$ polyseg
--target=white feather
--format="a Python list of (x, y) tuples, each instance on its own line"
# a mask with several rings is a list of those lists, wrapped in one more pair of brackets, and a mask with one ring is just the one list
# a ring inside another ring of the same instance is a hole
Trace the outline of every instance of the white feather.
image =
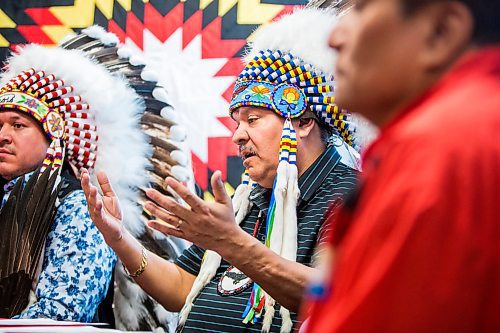
[(190, 170), (189, 170), (182, 166), (178, 165), (174, 165), (173, 167), (172, 165), (171, 172), (172, 176), (181, 182), (185, 182), (189, 180), (190, 180), (191, 173)]
[(120, 288), (115, 288), (114, 301), (115, 306), (114, 308), (115, 322), (117, 329), (122, 330), (128, 330), (130, 329), (135, 330), (139, 330), (139, 319), (138, 312), (139, 308), (136, 306), (133, 307), (132, 305), (124, 296), (120, 291)]
[(155, 333), (166, 333), (164, 329), (161, 327), (157, 327), (153, 329), (152, 332)]
[(141, 73), (141, 78), (146, 81), (153, 82), (158, 82), (159, 78), (159, 76), (152, 70), (146, 67)]
[(329, 35), (337, 21), (336, 12), (332, 10), (323, 10), (312, 8), (302, 8), (295, 11), (291, 14), (284, 16), (279, 20), (268, 25), (261, 26), (254, 34), (252, 39), (249, 44), (251, 48), (244, 60), (248, 63), (259, 51), (268, 49), (275, 50), (279, 49), (284, 52), (288, 52), (312, 65), (325, 73), (332, 73), (332, 69), (336, 59), (336, 54), (328, 45), (328, 41)]
[(117, 56), (118, 54), (119, 58), (125, 59), (129, 59), (132, 54), (132, 50), (129, 48), (125, 46), (121, 46), (117, 51)]
[(361, 147), (361, 151), (366, 147), (368, 147), (371, 143), (374, 140), (378, 137), (379, 133), (379, 128), (368, 120), (368, 119), (357, 113), (353, 113), (350, 120), (354, 123), (356, 130), (356, 134), (357, 144)]
[(181, 142), (182, 142), (186, 139), (187, 135), (186, 128), (180, 125), (172, 125), (174, 126), (170, 127), (170, 134), (169, 138), (174, 141)]
[(295, 164), (287, 164), (287, 171), (288, 178), (287, 183), (287, 188), (284, 205), (283, 222), (283, 243), (281, 252), (281, 256), (292, 261), (296, 261), (297, 245), (298, 240), (297, 239), (297, 214), (296, 216), (297, 203), (300, 192), (298, 186), (298, 171)]
[[(139, 318), (146, 316), (147, 311), (143, 304), (139, 299), (143, 300), (146, 296), (142, 297), (138, 292), (144, 294), (142, 290), (138, 291), (135, 288), (136, 284), (125, 278), (119, 280), (118, 276), (125, 277), (123, 270), (117, 266), (115, 277), (117, 277), (114, 284), (116, 284), (114, 298), (114, 310), (116, 326), (120, 329), (126, 329), (139, 330)], [(130, 291), (134, 289), (134, 293)]]
[(103, 28), (102, 27), (97, 25), (94, 25), (89, 27), (82, 30), (82, 32), (92, 38), (97, 39), (103, 42), (104, 45), (109, 46), (114, 46), (118, 44), (119, 43), (119, 39), (118, 38), (115, 34), (108, 32)]
[(280, 161), (278, 165), (276, 177), (276, 182), (274, 190), (274, 196), (276, 205), (275, 210), (274, 220), (272, 230), (270, 237), (270, 249), (279, 255), (281, 255), (283, 243), (284, 219), (285, 200), (287, 188), (288, 176), (288, 167), (287, 169), (288, 162), (284, 161)]
[(162, 117), (174, 123), (177, 123), (178, 121), (178, 117), (173, 107), (169, 106), (166, 106), (161, 109), (160, 114)]
[(160, 87), (156, 87), (158, 88), (153, 89), (152, 94), (154, 98), (162, 102), (167, 103), (168, 103), (168, 95), (165, 89)]
[(172, 313), (168, 311), (162, 306), (158, 304), (156, 304), (154, 308), (154, 312), (156, 316), (160, 323), (167, 327), (173, 323), (176, 325), (173, 325), (172, 329), (174, 329), (177, 324), (177, 315)]
[(171, 158), (177, 162), (180, 166), (186, 167), (188, 163), (188, 158), (186, 154), (182, 151), (177, 149), (175, 150), (173, 150), (170, 154)]
[(145, 65), (145, 61), (143, 57), (137, 54), (132, 54), (129, 59), (129, 63), (135, 66), (140, 66)]

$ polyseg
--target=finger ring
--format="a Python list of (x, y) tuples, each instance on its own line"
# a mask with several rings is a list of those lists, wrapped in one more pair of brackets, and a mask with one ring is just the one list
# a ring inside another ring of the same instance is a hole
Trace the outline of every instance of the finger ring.
[(176, 227), (178, 230), (180, 228), (184, 221), (183, 220), (179, 218), (178, 223)]

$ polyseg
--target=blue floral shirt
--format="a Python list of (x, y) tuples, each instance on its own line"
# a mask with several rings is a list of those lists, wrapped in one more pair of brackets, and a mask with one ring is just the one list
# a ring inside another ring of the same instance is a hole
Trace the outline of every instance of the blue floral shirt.
[[(35, 292), (37, 302), (28, 307), (24, 312), (13, 318), (51, 318), (57, 320), (91, 322), (99, 305), (106, 295), (116, 260), (116, 256), (104, 241), (103, 237), (91, 220), (87, 208), (86, 200), (82, 190), (76, 190), (67, 195), (57, 208), (53, 223), (47, 237), (42, 268)], [(5, 187), (6, 193), (3, 198), (2, 206), (6, 200), (16, 180), (12, 180)]]

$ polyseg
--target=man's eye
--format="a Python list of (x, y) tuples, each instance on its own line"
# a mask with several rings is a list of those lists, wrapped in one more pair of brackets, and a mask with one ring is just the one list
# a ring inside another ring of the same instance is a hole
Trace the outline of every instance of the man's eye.
[(248, 121), (249, 124), (251, 124), (255, 122), (258, 118), (254, 117), (253, 118), (249, 118)]
[(18, 123), (16, 123), (12, 126), (17, 129), (23, 128), (25, 127), (24, 124)]

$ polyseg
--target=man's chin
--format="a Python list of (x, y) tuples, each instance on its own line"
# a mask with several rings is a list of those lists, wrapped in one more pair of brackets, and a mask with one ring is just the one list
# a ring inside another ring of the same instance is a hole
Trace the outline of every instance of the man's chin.
[(4, 171), (5, 170), (0, 170), (0, 177), (8, 181), (9, 181), (15, 178), (15, 177), (12, 172)]
[(0, 161), (0, 176), (4, 179), (9, 181), (16, 178), (21, 175), (26, 173), (19, 169), (14, 169), (10, 166)]
[(262, 173), (255, 172), (255, 169), (253, 173), (251, 169), (248, 169), (249, 175), (252, 180), (261, 186), (265, 188), (272, 188), (274, 183), (274, 178), (272, 179), (265, 179), (267, 178), (263, 176)]

